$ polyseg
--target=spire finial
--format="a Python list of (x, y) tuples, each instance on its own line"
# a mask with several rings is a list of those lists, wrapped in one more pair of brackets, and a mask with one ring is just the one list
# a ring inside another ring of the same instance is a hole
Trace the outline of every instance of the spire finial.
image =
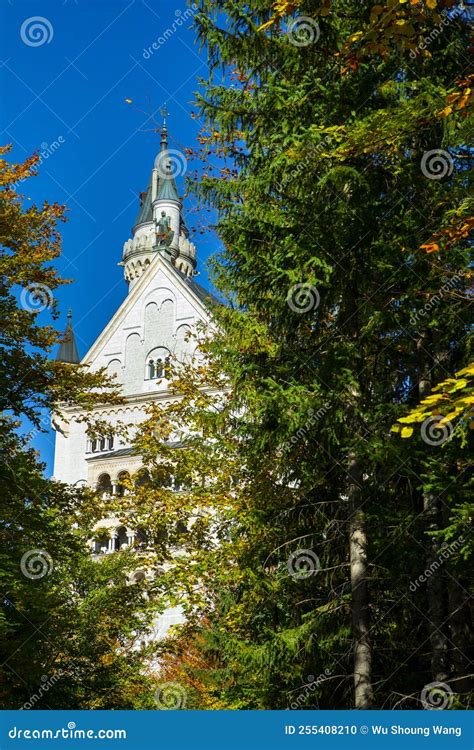
[(169, 113), (167, 111), (166, 105), (160, 108), (160, 113), (163, 118), (163, 123), (161, 133), (161, 150), (163, 151), (167, 149), (168, 143), (168, 135), (166, 123), (166, 118)]
[(69, 322), (71, 321), (72, 317), (72, 310), (70, 307), (67, 314), (67, 318)]

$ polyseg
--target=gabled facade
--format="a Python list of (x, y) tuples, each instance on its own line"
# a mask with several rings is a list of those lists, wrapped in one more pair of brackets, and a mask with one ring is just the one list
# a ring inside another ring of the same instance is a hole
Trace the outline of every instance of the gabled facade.
[[(94, 413), (113, 427), (120, 422), (135, 427), (145, 418), (145, 408), (152, 401), (165, 402), (171, 398), (168, 377), (168, 361), (175, 356), (183, 362), (193, 355), (195, 344), (188, 336), (199, 321), (209, 322), (209, 304), (212, 296), (195, 281), (196, 252), (185, 224), (182, 204), (178, 194), (167, 147), (167, 135), (165, 127), (162, 132), (161, 149), (154, 163), (147, 191), (141, 195), (141, 205), (131, 238), (125, 242), (122, 263), (129, 294), (82, 360), (95, 370), (103, 367), (120, 382), (126, 404), (119, 406), (105, 406)], [(133, 473), (141, 466), (139, 457), (133, 455), (130, 444), (118, 437), (88, 440), (85, 426), (75, 419), (78, 415), (71, 409), (68, 413), (68, 424), (52, 420), (56, 431), (54, 479), (75, 485), (99, 486), (113, 493), (120, 491), (120, 478), (124, 472)], [(67, 346), (62, 345), (58, 358), (73, 363), (78, 357), (70, 319), (66, 332)]]

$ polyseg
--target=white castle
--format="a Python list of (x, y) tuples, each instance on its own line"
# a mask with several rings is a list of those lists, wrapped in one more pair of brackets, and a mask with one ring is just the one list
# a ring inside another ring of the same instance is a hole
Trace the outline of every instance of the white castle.
[[(124, 399), (124, 405), (99, 407), (93, 414), (114, 428), (120, 424), (131, 426), (131, 433), (146, 418), (145, 409), (151, 402), (165, 403), (173, 398), (169, 388), (167, 363), (173, 357), (182, 362), (193, 355), (195, 341), (188, 335), (199, 321), (210, 322), (209, 306), (212, 296), (194, 280), (196, 264), (196, 252), (184, 220), (182, 203), (179, 197), (173, 173), (173, 164), (168, 147), (166, 126), (162, 128), (160, 151), (155, 160), (147, 190), (140, 197), (140, 210), (132, 232), (132, 237), (125, 242), (122, 263), (129, 294), (84, 357), (80, 361), (70, 318), (57, 358), (72, 364), (87, 364), (94, 370), (104, 367), (120, 384)], [(56, 431), (54, 469), (54, 479), (77, 486), (86, 485), (112, 495), (123, 493), (130, 477), (141, 468), (141, 458), (133, 452), (131, 444), (118, 436), (89, 440), (80, 410), (69, 408), (64, 411), (66, 420), (53, 417), (53, 426)], [(93, 542), (93, 552), (98, 555), (112, 553), (137, 542), (137, 531), (124, 525), (116, 518), (107, 518), (99, 523), (104, 535)], [(164, 632), (168, 625), (181, 619), (178, 611), (168, 611), (160, 621), (158, 629)]]

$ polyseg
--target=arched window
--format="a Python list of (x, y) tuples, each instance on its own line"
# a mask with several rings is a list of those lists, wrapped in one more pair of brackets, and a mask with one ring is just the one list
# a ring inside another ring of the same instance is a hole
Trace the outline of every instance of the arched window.
[(103, 495), (110, 495), (112, 492), (112, 486), (111, 479), (109, 474), (106, 473), (99, 476), (97, 483), (97, 491)]
[(91, 450), (92, 452), (96, 452), (97, 450), (97, 440), (95, 439), (94, 438), (91, 442)]
[(116, 530), (115, 537), (115, 549), (116, 551), (127, 548), (129, 543), (128, 534), (126, 529), (123, 525)]
[(168, 377), (167, 370), (170, 360), (170, 351), (165, 347), (161, 346), (155, 348), (149, 352), (146, 358), (146, 364), (145, 379), (160, 379)]
[(124, 471), (119, 474), (118, 478), (117, 489), (117, 495), (121, 497), (128, 493), (129, 489), (130, 477), (129, 473), (126, 471)]
[(138, 529), (135, 535), (135, 545), (136, 549), (141, 550), (145, 549), (148, 543), (148, 539), (146, 533), (143, 529)]
[(103, 529), (98, 530), (95, 536), (93, 546), (93, 550), (95, 554), (106, 554), (108, 550), (109, 546), (109, 537), (107, 531)]
[(108, 450), (112, 450), (114, 446), (114, 437), (112, 436), (108, 438)]
[(106, 443), (105, 438), (101, 438), (99, 443), (99, 447), (100, 451), (104, 451), (106, 446)]
[(162, 375), (166, 378), (169, 378), (170, 376), (170, 356), (166, 357), (164, 367), (164, 375)]

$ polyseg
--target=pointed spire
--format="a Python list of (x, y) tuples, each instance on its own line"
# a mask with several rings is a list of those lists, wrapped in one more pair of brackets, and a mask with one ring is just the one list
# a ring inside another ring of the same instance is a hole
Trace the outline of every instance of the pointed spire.
[(70, 308), (67, 315), (67, 323), (62, 343), (60, 345), (56, 359), (59, 361), (74, 364), (80, 364), (80, 359), (78, 351), (72, 326), (72, 311)]
[(163, 117), (163, 123), (161, 131), (160, 151), (155, 160), (155, 167), (158, 172), (158, 182), (156, 196), (155, 200), (165, 200), (180, 201), (178, 191), (173, 173), (173, 167), (170, 154), (168, 148), (168, 132), (166, 124), (166, 117), (168, 113), (165, 106), (160, 111)]
[(166, 151), (168, 147), (168, 133), (166, 125), (166, 120), (164, 120), (164, 121), (161, 132), (160, 150), (162, 151)]
[(134, 228), (141, 224), (153, 221), (152, 200), (152, 183), (151, 177), (146, 191), (140, 194), (140, 208), (134, 226)]

